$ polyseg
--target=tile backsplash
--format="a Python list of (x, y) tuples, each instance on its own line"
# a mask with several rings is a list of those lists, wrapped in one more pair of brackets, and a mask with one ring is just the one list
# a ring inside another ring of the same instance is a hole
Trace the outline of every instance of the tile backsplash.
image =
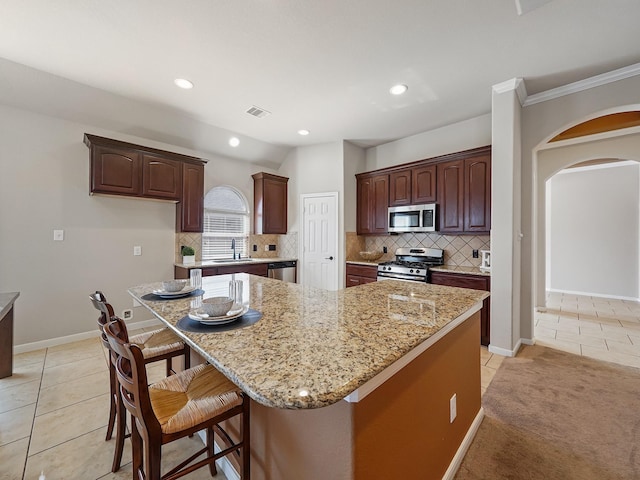
[(395, 259), (395, 249), (402, 247), (412, 247), (439, 248), (444, 250), (444, 261), (446, 265), (455, 266), (480, 267), (481, 258), (473, 258), (472, 250), (490, 250), (490, 235), (443, 235), (432, 233), (408, 233), (397, 235), (373, 236), (358, 236), (353, 232), (346, 232), (347, 260), (362, 261), (357, 252), (364, 250), (369, 251), (382, 251), (384, 246), (389, 251), (377, 261), (386, 261)]
[[(249, 235), (248, 252), (249, 256), (256, 258), (298, 258), (298, 236), (297, 231), (283, 235)], [(202, 233), (176, 233), (175, 240), (175, 263), (182, 263), (181, 246), (189, 246), (193, 247), (196, 253), (196, 261), (201, 261), (202, 251)], [(276, 245), (276, 251), (265, 251), (265, 246)], [(253, 252), (253, 245), (256, 245), (257, 251)]]

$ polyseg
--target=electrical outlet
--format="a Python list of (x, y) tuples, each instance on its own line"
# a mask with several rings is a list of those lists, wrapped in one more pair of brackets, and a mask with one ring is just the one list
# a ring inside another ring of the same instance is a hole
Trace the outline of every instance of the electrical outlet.
[(253, 246), (252, 250), (255, 252), (257, 252), (258, 249), (256, 244), (253, 244)]
[(130, 309), (126, 309), (122, 311), (122, 319), (127, 320), (127, 319), (131, 319), (133, 316), (133, 311)]
[(477, 249), (473, 249), (475, 250), (472, 250), (472, 257), (475, 258), (479, 258), (479, 253)]
[(457, 398), (455, 393), (451, 398), (450, 401), (450, 423), (453, 423), (457, 415)]
[(271, 251), (275, 251), (276, 249), (276, 245), (274, 244), (269, 244), (268, 247), (269, 247), (268, 250)]
[(133, 254), (134, 256), (138, 256), (142, 255), (141, 246), (134, 246), (133, 249)]
[(269, 251), (269, 247), (268, 245), (264, 245), (264, 249), (265, 251)]
[(385, 246), (383, 246), (383, 253), (386, 253), (384, 254), (388, 253), (388, 248)]
[(54, 230), (53, 233), (53, 240), (56, 241), (63, 241), (64, 239), (64, 230)]

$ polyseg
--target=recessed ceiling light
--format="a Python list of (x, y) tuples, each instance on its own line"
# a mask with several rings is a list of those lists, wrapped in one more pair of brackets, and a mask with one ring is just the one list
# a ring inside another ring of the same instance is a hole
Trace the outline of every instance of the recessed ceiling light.
[(233, 147), (237, 147), (240, 143), (240, 140), (236, 137), (231, 137), (229, 140), (229, 145)]
[(408, 89), (407, 85), (402, 84), (398, 84), (391, 87), (390, 92), (391, 94), (396, 95), (400, 95), (406, 92)]
[(298, 134), (304, 136), (309, 135), (310, 131), (305, 129), (300, 129), (302, 130), (298, 130)]
[(194, 86), (192, 82), (186, 79), (180, 78), (178, 78), (174, 80), (175, 85), (183, 89), (190, 89)]

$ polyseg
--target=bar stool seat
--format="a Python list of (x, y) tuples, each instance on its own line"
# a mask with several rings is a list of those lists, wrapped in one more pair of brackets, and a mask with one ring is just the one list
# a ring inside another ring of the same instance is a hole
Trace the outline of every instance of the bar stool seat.
[(167, 328), (161, 328), (159, 329), (130, 336), (129, 339), (130, 343), (138, 346), (141, 350), (145, 359), (155, 358), (173, 352), (179, 352), (183, 353), (185, 345), (183, 341), (179, 339), (176, 335)]
[(159, 422), (163, 433), (170, 434), (189, 429), (242, 403), (243, 399), (237, 387), (212, 366), (208, 364), (203, 364), (167, 378), (149, 386), (149, 395), (153, 411)]

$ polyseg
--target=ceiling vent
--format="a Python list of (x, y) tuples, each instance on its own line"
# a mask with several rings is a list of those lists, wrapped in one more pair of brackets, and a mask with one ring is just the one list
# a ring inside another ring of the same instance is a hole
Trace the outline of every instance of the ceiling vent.
[(263, 118), (271, 114), (272, 113), (261, 108), (256, 106), (253, 106), (247, 110), (246, 113), (247, 113), (258, 118)]

